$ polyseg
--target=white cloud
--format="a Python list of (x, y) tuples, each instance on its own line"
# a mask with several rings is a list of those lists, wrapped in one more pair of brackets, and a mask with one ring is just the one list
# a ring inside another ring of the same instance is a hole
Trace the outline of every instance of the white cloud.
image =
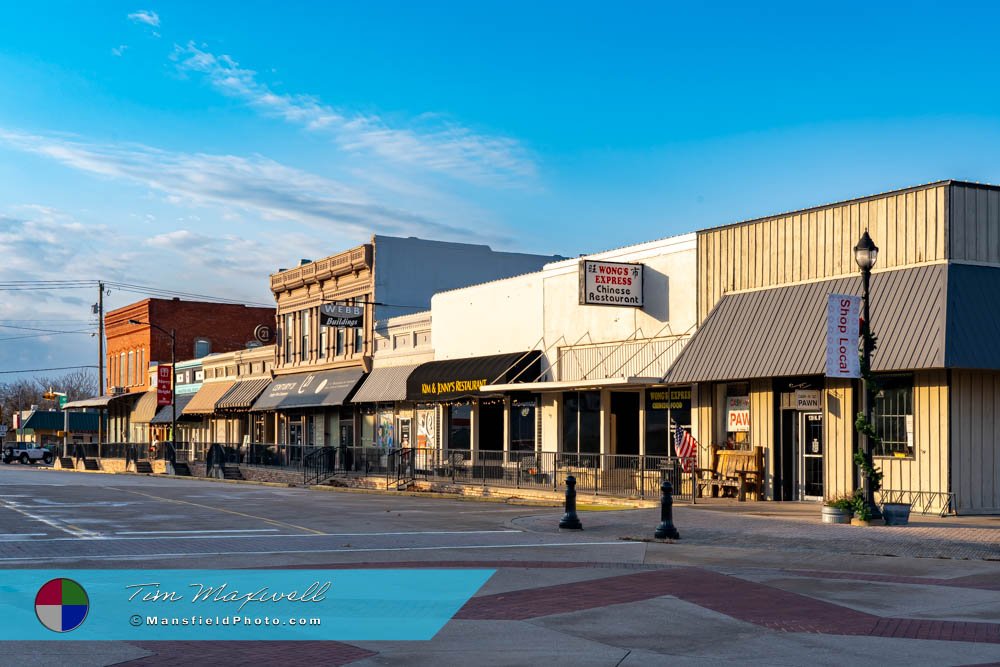
[(123, 44), (116, 47), (111, 48), (111, 54), (114, 56), (119, 57), (123, 56), (125, 52), (128, 48), (128, 45)]
[(536, 166), (528, 151), (514, 139), (479, 134), (461, 125), (427, 113), (407, 128), (392, 127), (380, 116), (346, 111), (326, 105), (314, 96), (276, 93), (267, 85), (259, 81), (255, 71), (241, 67), (230, 55), (216, 55), (190, 42), (185, 46), (175, 45), (173, 58), (182, 72), (196, 72), (204, 75), (210, 84), (221, 93), (243, 101), (262, 112), (315, 132), (327, 132), (346, 150), (371, 153), (393, 163), (435, 170), (466, 181), (489, 184), (510, 184), (532, 178), (536, 173)]
[(156, 11), (148, 10), (138, 10), (127, 15), (127, 18), (133, 22), (139, 24), (144, 24), (149, 26), (155, 28), (160, 26), (160, 18)]
[(144, 186), (162, 193), (170, 202), (178, 205), (215, 206), (254, 214), (266, 220), (308, 224), (329, 233), (345, 234), (350, 238), (363, 238), (374, 232), (390, 234), (430, 236), (434, 238), (492, 240), (479, 232), (444, 224), (417, 213), (380, 204), (346, 184), (284, 165), (261, 156), (249, 157), (166, 151), (138, 144), (94, 144), (70, 138), (28, 134), (0, 129), (0, 143), (21, 151), (43, 156), (80, 171)]

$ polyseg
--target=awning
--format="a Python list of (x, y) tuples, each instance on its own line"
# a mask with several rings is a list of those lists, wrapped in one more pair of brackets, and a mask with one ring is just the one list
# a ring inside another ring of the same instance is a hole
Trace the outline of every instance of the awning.
[(231, 389), (235, 381), (221, 381), (219, 382), (207, 382), (203, 384), (199, 390), (195, 393), (185, 409), (186, 414), (212, 414), (215, 410), (217, 401)]
[[(177, 421), (199, 421), (192, 416), (187, 416), (183, 414), (184, 409), (196, 394), (176, 394), (176, 405)], [(172, 420), (172, 405), (168, 405), (160, 407), (155, 416), (150, 420), (150, 424), (155, 425), (171, 424)]]
[(660, 377), (615, 377), (613, 378), (600, 378), (592, 380), (576, 380), (486, 385), (480, 388), (480, 392), (512, 392), (516, 391), (536, 393), (594, 389), (621, 389), (654, 386), (664, 384)]
[(216, 410), (249, 410), (260, 395), (271, 383), (271, 378), (258, 378), (237, 381), (228, 392), (219, 399), (216, 404)]
[(68, 402), (62, 407), (65, 409), (102, 408), (107, 407), (108, 403), (115, 398), (119, 398), (116, 396), (107, 395), (105, 396), (94, 397)]
[(344, 404), (364, 375), (363, 369), (358, 368), (285, 375), (276, 377), (256, 401), (251, 409), (254, 411), (336, 406)]
[[(675, 362), (665, 378), (670, 384), (825, 374), (826, 312), (829, 294), (861, 294), (861, 280), (858, 276), (724, 295)], [(871, 280), (871, 319), (878, 346), (872, 357), (874, 371), (913, 370), (945, 367), (945, 320), (947, 283), (946, 264), (874, 273)]]
[(527, 352), (495, 355), (429, 362), (422, 364), (412, 371), (407, 380), (407, 399), (413, 401), (429, 401), (452, 400), (464, 397), (481, 395), (480, 390), (483, 386), (491, 385), (534, 382), (541, 374), (541, 351), (533, 350)]
[(375, 368), (364, 381), (351, 401), (353, 403), (405, 401), (407, 396), (407, 379), (413, 370), (417, 368), (417, 364), (392, 367)]
[(130, 421), (134, 423), (149, 423), (156, 413), (158, 408), (157, 401), (157, 391), (147, 391), (141, 396), (132, 411)]
[(97, 432), (100, 419), (99, 413), (93, 412), (71, 412), (65, 413), (61, 411), (35, 411), (31, 413), (20, 428), (25, 430), (38, 431), (63, 431), (68, 416), (68, 427), (71, 433), (88, 432)]

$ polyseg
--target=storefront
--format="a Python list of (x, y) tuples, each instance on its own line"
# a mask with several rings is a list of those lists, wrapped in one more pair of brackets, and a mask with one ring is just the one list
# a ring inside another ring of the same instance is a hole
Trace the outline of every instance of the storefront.
[(286, 464), (301, 460), (304, 451), (311, 448), (337, 445), (344, 435), (342, 426), (354, 422), (354, 409), (347, 403), (364, 376), (364, 371), (359, 367), (346, 369), (292, 374), (279, 376), (272, 380), (251, 408), (252, 413), (269, 413), (274, 422), (275, 443), (279, 457)]

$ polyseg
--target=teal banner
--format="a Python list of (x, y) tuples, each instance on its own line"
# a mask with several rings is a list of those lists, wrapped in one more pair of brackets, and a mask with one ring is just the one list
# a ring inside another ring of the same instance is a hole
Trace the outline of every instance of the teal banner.
[(360, 569), (356, 570), (3, 570), (0, 586), (0, 640), (326, 640), (355, 641), (431, 639), (493, 574), (494, 570), (472, 569)]

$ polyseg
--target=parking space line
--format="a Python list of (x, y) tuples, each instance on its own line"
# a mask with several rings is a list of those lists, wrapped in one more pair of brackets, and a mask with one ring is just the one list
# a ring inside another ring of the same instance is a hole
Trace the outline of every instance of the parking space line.
[(106, 488), (122, 492), (134, 494), (166, 502), (188, 505), (210, 510), (262, 521), (270, 524), (307, 532), (324, 536), (325, 532), (277, 520), (267, 518), (227, 509), (186, 501), (157, 496), (151, 494), (120, 487), (106, 487)]
[(29, 518), (71, 535), (78, 539), (94, 539), (99, 537), (99, 534), (83, 529), (58, 522), (26, 511), (18, 507), (16, 503), (0, 499), (0, 505), (19, 513)]

